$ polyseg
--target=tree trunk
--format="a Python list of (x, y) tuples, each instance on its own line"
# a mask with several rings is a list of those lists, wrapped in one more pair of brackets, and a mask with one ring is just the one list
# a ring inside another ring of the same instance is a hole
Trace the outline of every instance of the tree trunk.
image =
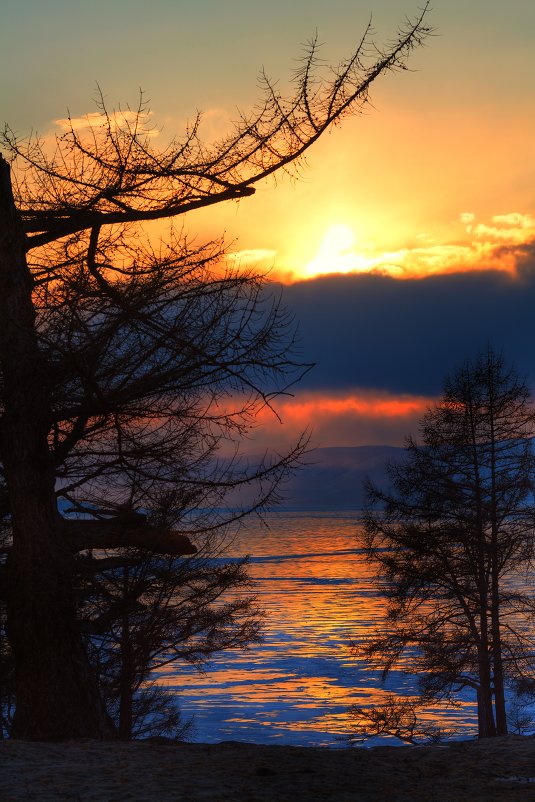
[(492, 675), (489, 654), (488, 631), (488, 618), (486, 612), (486, 595), (482, 593), (482, 605), (484, 605), (480, 616), (480, 624), (481, 628), (480, 641), (478, 645), (478, 666), (480, 685), (477, 698), (478, 704), (478, 737), (482, 738), (496, 736), (496, 729), (492, 699)]
[(13, 546), (9, 557), (7, 599), (8, 633), (15, 660), (16, 708), (11, 737), (33, 740), (60, 740), (76, 737), (110, 737), (113, 730), (102, 704), (77, 625), (72, 590), (72, 554), (61, 526), (54, 491), (54, 473), (47, 441), (50, 418), (50, 407), (46, 368), (38, 347), (32, 298), (32, 280), (25, 258), (25, 240), (13, 199), (8, 165), (0, 156), (0, 360), (3, 382), (3, 414), (0, 420), (0, 453), (8, 489), (13, 529)]
[[(484, 682), (478, 689), (477, 694), (478, 716), (478, 738), (495, 737), (497, 733), (494, 719), (494, 715), (492, 701), (492, 693), (490, 687), (490, 677), (488, 682)], [(488, 678), (484, 677), (485, 681)]]
[(490, 434), (491, 464), (491, 604), (491, 628), (493, 671), (497, 735), (508, 735), (503, 662), (502, 656), (500, 594), (498, 518), (497, 513), (497, 478), (495, 417), (494, 376), (490, 365), (488, 365), (487, 372), (489, 391), (489, 412)]
[(505, 689), (501, 638), (500, 615), (500, 602), (498, 590), (498, 582), (497, 569), (493, 568), (492, 611), (491, 633), (492, 635), (492, 647), (496, 719), (497, 735), (508, 735), (507, 714), (505, 700)]
[(471, 393), (469, 393), (467, 407), (467, 411), (469, 415), (470, 437), (470, 444), (472, 451), (472, 462), (474, 474), (474, 487), (477, 518), (475, 533), (477, 540), (477, 576), (480, 634), (477, 646), (479, 680), (480, 684), (477, 697), (478, 707), (478, 737), (495, 737), (496, 731), (494, 716), (492, 686), (492, 676), (489, 643), (488, 595), (487, 572), (487, 556), (483, 509), (483, 492), (478, 445), (477, 418)]
[(120, 681), (120, 696), (119, 719), (119, 739), (127, 741), (132, 740), (133, 720), (133, 680), (132, 676), (125, 667), (121, 674)]
[(133, 689), (134, 667), (134, 653), (130, 630), (130, 617), (128, 607), (128, 600), (130, 595), (128, 567), (123, 572), (123, 602), (125, 606), (122, 617), (121, 627), (120, 650), (120, 693), (119, 722), (119, 737), (123, 740), (132, 740), (133, 713)]

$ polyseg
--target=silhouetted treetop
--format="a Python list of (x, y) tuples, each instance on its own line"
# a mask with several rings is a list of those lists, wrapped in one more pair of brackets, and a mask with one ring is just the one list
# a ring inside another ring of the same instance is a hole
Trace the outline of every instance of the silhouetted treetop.
[(294, 169), (307, 150), (330, 126), (339, 122), (346, 114), (360, 112), (368, 103), (370, 86), (377, 77), (385, 72), (405, 69), (408, 56), (432, 31), (426, 21), (427, 3), (415, 19), (407, 21), (386, 48), (380, 49), (373, 43), (371, 23), (366, 29), (355, 51), (336, 67), (322, 69), (317, 38), (309, 43), (293, 81), (295, 90), (291, 97), (282, 97), (275, 83), (262, 71), (261, 76), (262, 100), (250, 114), (240, 113), (229, 134), (213, 144), (205, 144), (198, 133), (202, 115), (198, 113), (183, 135), (160, 150), (154, 144), (157, 139), (142, 95), (137, 109), (109, 110), (101, 93), (97, 102), (102, 121), (87, 133), (69, 116), (67, 131), (57, 138), (52, 154), (38, 137), (22, 140), (7, 126), (0, 141), (9, 155), (17, 160), (15, 193), (29, 249), (77, 232), (100, 225), (166, 218), (225, 200), (237, 200), (254, 192), (254, 185), (277, 171)]

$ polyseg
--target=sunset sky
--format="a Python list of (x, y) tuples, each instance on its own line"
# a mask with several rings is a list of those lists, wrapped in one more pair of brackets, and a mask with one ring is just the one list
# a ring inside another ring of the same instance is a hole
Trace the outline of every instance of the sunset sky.
[[(299, 323), (303, 357), (317, 365), (279, 410), (285, 425), (265, 415), (272, 442), (287, 441), (297, 428), (312, 422), (317, 445), (400, 444), (431, 400), (439, 393), (444, 375), (489, 342), (512, 358), (535, 386), (535, 3), (531, 0), (434, 0), (429, 20), (437, 32), (410, 60), (412, 70), (380, 79), (372, 89), (373, 107), (362, 117), (347, 120), (312, 148), (298, 182), (285, 178), (258, 187), (255, 196), (240, 203), (187, 215), (186, 229), (202, 238), (225, 234), (234, 258), (272, 271), (273, 279), (284, 283), (284, 299)], [(259, 97), (257, 76), (262, 65), (285, 92), (303, 45), (317, 30), (326, 62), (335, 62), (352, 51), (372, 13), (377, 43), (386, 42), (406, 15), (414, 16), (419, 7), (411, 0), (272, 0), (268, 3), (251, 0), (150, 0), (94, 0), (90, 3), (62, 0), (0, 0), (0, 92), (3, 120), (22, 136), (34, 130), (45, 136), (60, 132), (68, 111), (74, 119), (95, 111), (92, 99), (98, 82), (110, 107), (136, 105), (140, 86), (145, 91), (162, 139), (182, 130), (198, 109), (204, 112), (203, 131), (208, 140), (223, 134), (239, 108), (249, 110)]]

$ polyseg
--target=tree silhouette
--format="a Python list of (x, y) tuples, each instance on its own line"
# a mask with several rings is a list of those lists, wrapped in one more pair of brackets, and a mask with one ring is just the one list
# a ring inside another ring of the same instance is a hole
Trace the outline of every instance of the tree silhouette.
[[(100, 100), (100, 124), (84, 133), (73, 122), (51, 151), (36, 138), (21, 140), (6, 128), (2, 146), (13, 162), (13, 182), (7, 161), (0, 161), (0, 336), (1, 390), (0, 455), (8, 492), (13, 535), (7, 574), (7, 627), (16, 667), (16, 709), (12, 730), (13, 737), (46, 740), (113, 736), (114, 729), (102, 703), (78, 623), (73, 585), (75, 554), (88, 548), (138, 546), (143, 538), (163, 554), (191, 550), (187, 532), (206, 532), (230, 521), (202, 513), (228, 502), (229, 489), (243, 490), (234, 519), (268, 503), (304, 448), (302, 442), (289, 454), (246, 466), (231, 454), (218, 461), (217, 449), (248, 429), (258, 407), (287, 389), (303, 370), (292, 355), (287, 320), (276, 298), (268, 297), (261, 277), (222, 268), (223, 243), (194, 245), (176, 234), (159, 246), (142, 225), (175, 217), (195, 209), (252, 195), (255, 185), (278, 171), (290, 171), (328, 128), (366, 106), (371, 83), (383, 73), (404, 68), (408, 55), (427, 37), (426, 8), (382, 51), (374, 48), (369, 27), (352, 55), (322, 80), (315, 41), (295, 77), (295, 94), (286, 100), (264, 75), (264, 100), (251, 115), (241, 115), (227, 138), (207, 146), (199, 138), (199, 117), (188, 128), (183, 136), (157, 151), (143, 101), (136, 110), (109, 111)], [(180, 532), (157, 531), (135, 510), (150, 509), (151, 497), (170, 487), (177, 488), (182, 515)], [(95, 520), (66, 521), (58, 506), (58, 493)], [(244, 497), (253, 482), (258, 487), (252, 502)]]
[(405, 461), (388, 467), (392, 488), (386, 492), (370, 485), (368, 489), (369, 507), (364, 519), (367, 554), (387, 580), (388, 615), (385, 628), (364, 645), (364, 652), (386, 673), (398, 663), (402, 653), (409, 649), (408, 670), (417, 674), (423, 699), (453, 699), (462, 688), (473, 688), (477, 698), (480, 737), (507, 734), (505, 687), (524, 687), (534, 672), (532, 627), (535, 600), (522, 576), (533, 560), (535, 512), (534, 496), (535, 464), (531, 441), (535, 433), (535, 414), (527, 386), (491, 349), (463, 366), (446, 380), (443, 398), (421, 418), (421, 445), (409, 439)]
[(7, 737), (10, 731), (14, 706), (14, 665), (12, 652), (9, 645), (6, 628), (6, 561), (10, 545), (9, 507), (7, 489), (0, 476), (0, 739)]
[[(161, 735), (180, 731), (182, 724), (177, 706), (165, 689), (157, 686), (152, 679), (152, 672), (177, 661), (186, 662), (202, 669), (215, 652), (232, 648), (243, 648), (258, 640), (262, 615), (251, 592), (251, 583), (247, 574), (245, 559), (229, 559), (225, 557), (226, 544), (217, 533), (204, 538), (196, 554), (186, 559), (162, 555), (146, 548), (121, 550), (108, 560), (109, 569), (95, 573), (94, 559), (89, 555), (82, 557), (78, 565), (80, 609), (79, 614), (83, 632), (88, 638), (91, 663), (95, 666), (100, 689), (121, 738), (128, 739), (141, 732)], [(176, 510), (166, 509), (166, 516), (176, 516)]]
[(354, 705), (349, 709), (352, 732), (345, 740), (352, 744), (356, 743), (361, 744), (374, 737), (388, 737), (395, 738), (405, 743), (416, 745), (427, 743), (439, 743), (447, 737), (451, 737), (456, 732), (442, 729), (432, 722), (422, 722), (418, 717), (419, 712), (425, 707), (425, 701), (420, 698), (414, 699), (392, 695), (388, 695), (384, 701), (378, 705), (366, 706)]

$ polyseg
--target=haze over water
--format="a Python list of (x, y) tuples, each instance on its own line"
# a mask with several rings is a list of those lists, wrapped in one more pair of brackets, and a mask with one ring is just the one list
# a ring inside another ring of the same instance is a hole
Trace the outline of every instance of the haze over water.
[[(233, 547), (235, 555), (251, 554), (250, 573), (254, 579), (254, 589), (266, 614), (264, 641), (247, 651), (226, 652), (215, 658), (204, 676), (189, 668), (179, 667), (159, 675), (165, 684), (176, 689), (185, 720), (194, 716), (193, 740), (207, 742), (229, 740), (314, 746), (341, 746), (340, 737), (352, 731), (347, 708), (352, 704), (373, 704), (390, 691), (410, 695), (415, 691), (414, 678), (397, 672), (392, 673), (385, 687), (381, 685), (380, 672), (369, 670), (366, 664), (351, 653), (349, 642), (367, 636), (381, 621), (385, 608), (385, 598), (373, 578), (373, 570), (365, 560), (358, 538), (358, 513), (275, 513), (268, 517), (269, 530), (258, 524), (244, 531)], [(429, 711), (429, 716), (446, 727), (454, 726), (468, 737), (476, 728), (476, 707), (470, 699), (457, 709), (445, 712)]]

